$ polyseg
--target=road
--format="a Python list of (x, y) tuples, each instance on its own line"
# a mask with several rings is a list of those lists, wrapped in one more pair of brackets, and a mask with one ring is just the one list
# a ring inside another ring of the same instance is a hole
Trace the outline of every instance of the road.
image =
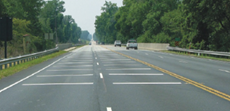
[(143, 50), (126, 50), (125, 47), (116, 47), (104, 45), (103, 46), (93, 45), (89, 45), (75, 50), (63, 55), (34, 66), (20, 72), (16, 74), (0, 80), (0, 111), (230, 111), (230, 86), (230, 62), (225, 62), (198, 58), (187, 56), (183, 56), (159, 52)]

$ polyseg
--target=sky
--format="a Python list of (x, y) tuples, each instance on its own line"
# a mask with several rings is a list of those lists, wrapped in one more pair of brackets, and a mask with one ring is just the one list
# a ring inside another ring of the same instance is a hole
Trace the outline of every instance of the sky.
[[(71, 15), (75, 20), (75, 21), (82, 30), (88, 30), (90, 34), (93, 34), (95, 31), (95, 27), (94, 22), (95, 24), (96, 16), (102, 15), (101, 14), (101, 7), (104, 5), (105, 1), (106, 0), (61, 0), (65, 2), (65, 4), (64, 6), (66, 10), (63, 14), (66, 15)], [(111, 1), (112, 3), (116, 3), (118, 7), (122, 6), (122, 1), (124, 0), (108, 0), (106, 1)]]

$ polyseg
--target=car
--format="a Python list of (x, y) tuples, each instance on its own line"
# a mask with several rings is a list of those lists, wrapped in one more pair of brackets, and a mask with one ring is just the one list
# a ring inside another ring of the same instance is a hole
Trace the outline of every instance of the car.
[(138, 49), (138, 45), (136, 41), (137, 40), (128, 40), (127, 44), (126, 45), (126, 49), (133, 48), (136, 50)]
[(120, 46), (121, 48), (121, 41), (120, 40), (116, 40), (114, 43), (115, 48), (116, 46)]

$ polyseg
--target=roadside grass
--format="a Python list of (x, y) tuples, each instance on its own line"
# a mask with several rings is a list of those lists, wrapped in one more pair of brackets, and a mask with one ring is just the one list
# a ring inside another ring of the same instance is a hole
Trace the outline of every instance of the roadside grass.
[[(58, 51), (60, 52), (56, 52), (42, 57), (35, 59), (31, 61), (26, 62), (21, 64), (15, 65), (17, 66), (10, 67), (6, 69), (2, 70), (0, 70), (0, 79), (4, 78), (5, 77), (9, 76), (21, 71), (30, 67), (41, 63), (48, 60), (56, 57), (68, 52), (69, 51)], [(83, 45), (81, 46), (77, 46), (76, 48), (82, 47)]]
[(230, 62), (230, 57), (226, 57), (214, 56), (202, 54), (201, 53), (199, 57), (197, 54), (185, 52), (181, 52), (169, 51), (160, 51), (162, 52), (175, 54), (180, 55), (190, 56), (195, 57), (209, 59), (215, 60), (226, 61)]

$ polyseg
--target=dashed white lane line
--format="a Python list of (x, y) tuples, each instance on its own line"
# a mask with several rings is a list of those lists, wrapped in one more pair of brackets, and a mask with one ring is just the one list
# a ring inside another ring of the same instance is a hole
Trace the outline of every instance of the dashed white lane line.
[(58, 85), (93, 85), (93, 83), (91, 82), (87, 83), (36, 83), (24, 84), (21, 85), (25, 86), (45, 86)]
[(109, 73), (109, 75), (119, 75), (117, 76), (122, 75), (142, 75), (140, 76), (149, 75), (156, 75), (154, 76), (161, 75), (165, 75), (162, 73)]
[(147, 53), (145, 53), (145, 55), (150, 55)]
[(97, 59), (97, 57), (94, 58)]
[(113, 82), (113, 84), (118, 85), (174, 85), (181, 84), (181, 82)]
[(104, 74), (100, 73), (100, 78), (103, 79), (103, 75)]
[(97, 64), (98, 65), (99, 65), (98, 61)]
[(111, 107), (107, 107), (107, 111), (112, 111), (112, 108)]
[(151, 70), (151, 68), (120, 68), (118, 69), (105, 69), (108, 70)]
[(62, 75), (39, 75), (36, 77), (71, 77), (78, 76), (76, 77), (83, 76), (93, 76), (93, 74), (77, 74), (79, 75), (73, 74), (72, 75), (66, 74), (68, 75), (64, 74)]
[(228, 73), (230, 73), (230, 71), (222, 69), (218, 69), (221, 71)]
[(163, 59), (162, 55), (161, 57), (160, 55), (159, 57)]

